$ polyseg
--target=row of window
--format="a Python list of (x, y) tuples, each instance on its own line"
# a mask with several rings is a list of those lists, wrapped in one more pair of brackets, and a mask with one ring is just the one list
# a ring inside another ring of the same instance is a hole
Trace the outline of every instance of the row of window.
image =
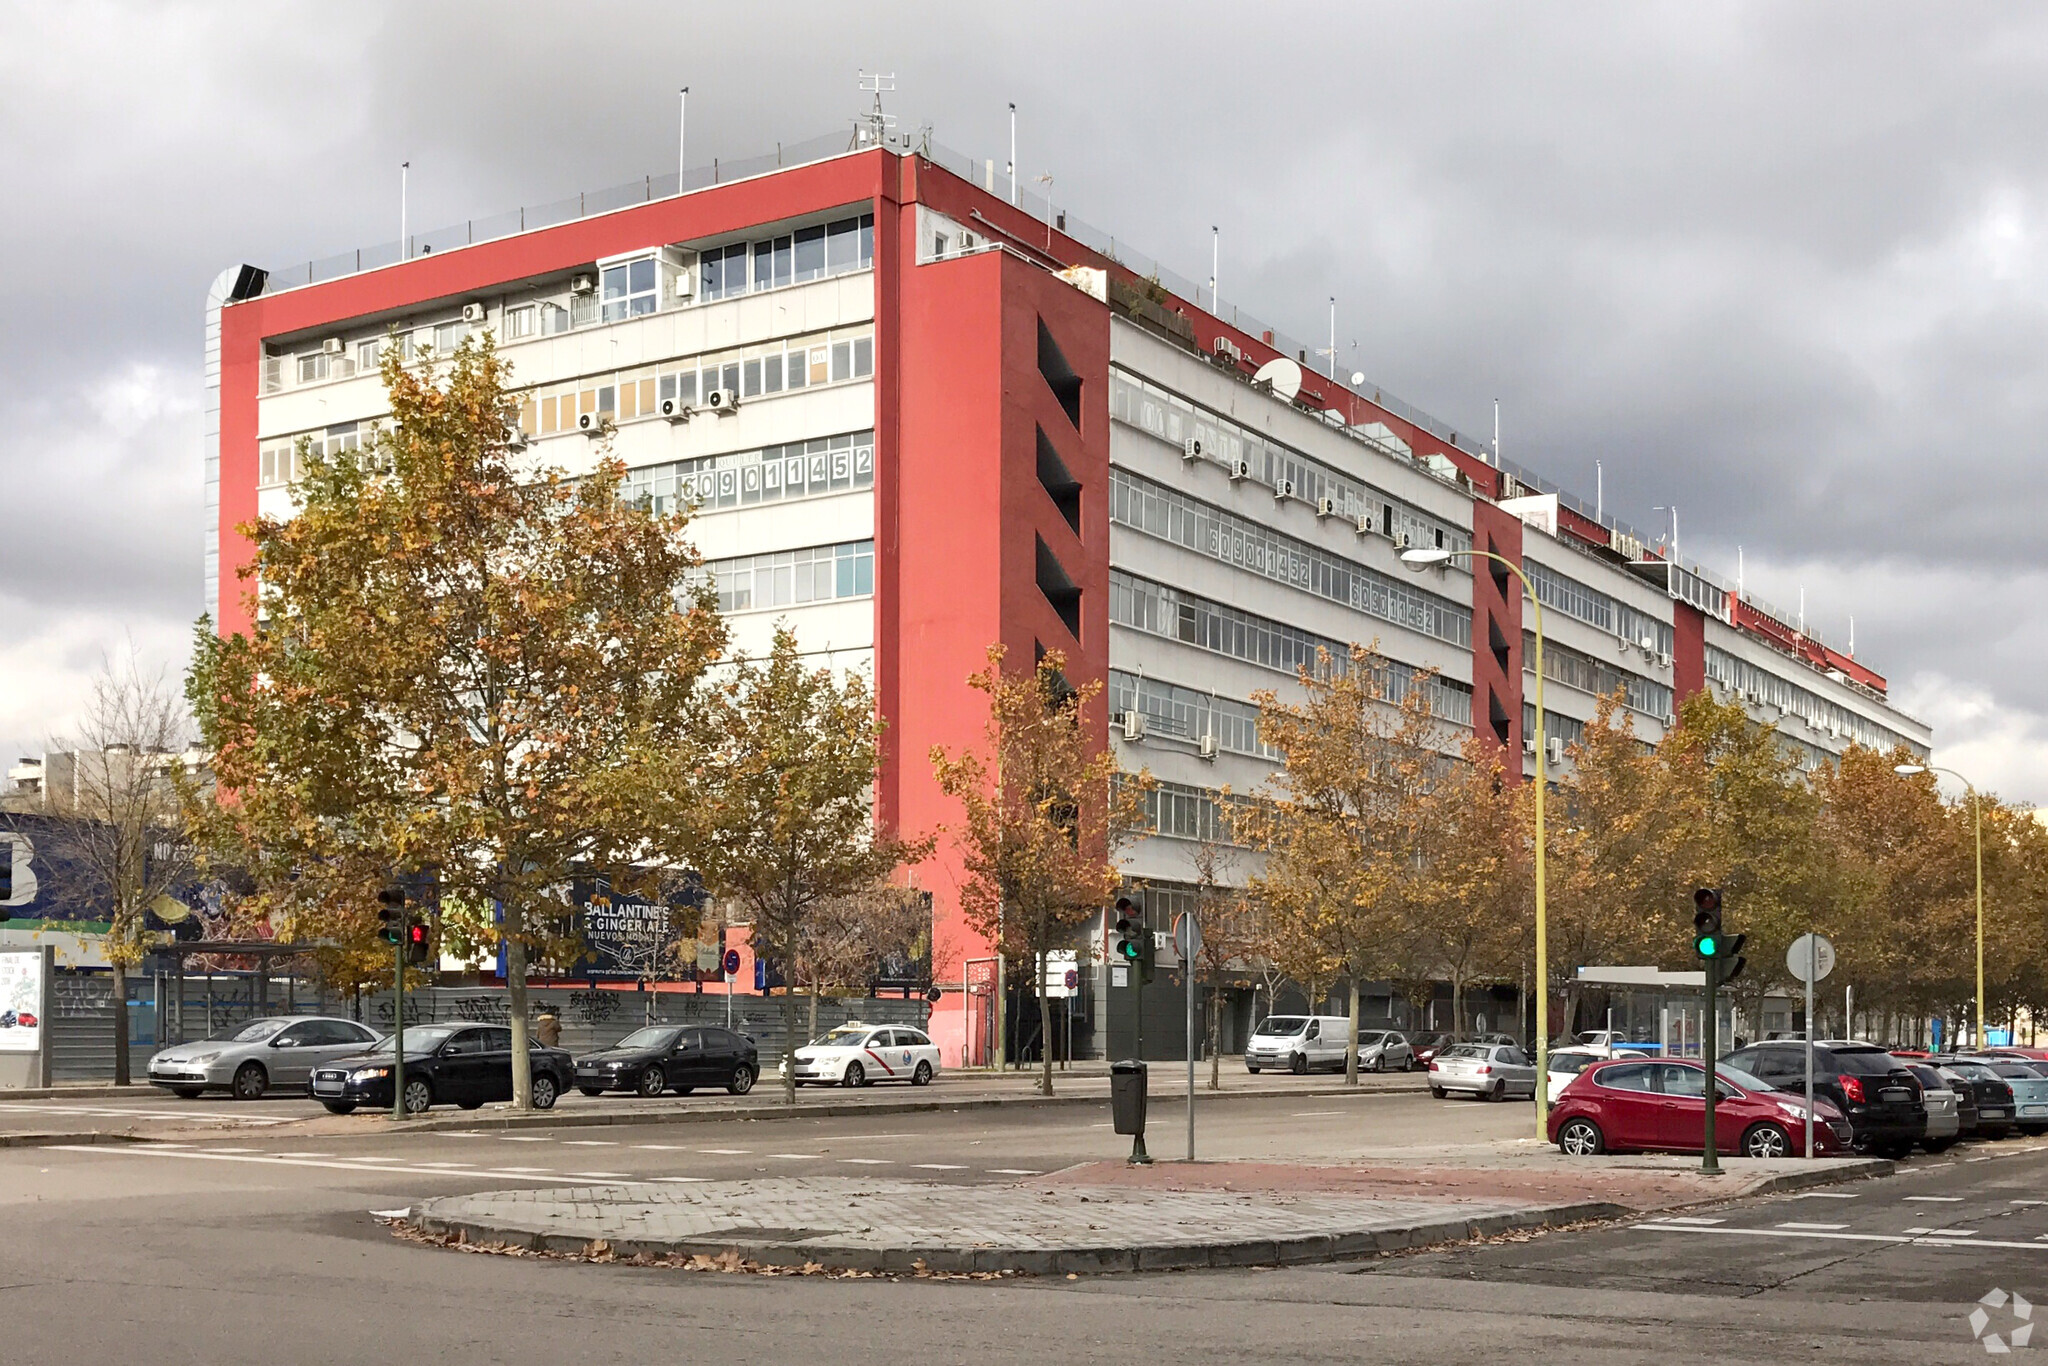
[(749, 243), (739, 243), (700, 252), (700, 296), (708, 301), (804, 282), (871, 267), (873, 259), (874, 215), (863, 214)]
[(1542, 605), (1617, 636), (1634, 646), (1646, 646), (1667, 657), (1672, 653), (1673, 631), (1669, 624), (1543, 564), (1525, 557), (1522, 567)]
[[(381, 364), (383, 355), (392, 338), (389, 334), (358, 341), (353, 347), (331, 352), (324, 347), (294, 355), (267, 355), (264, 359), (264, 393), (275, 393), (281, 388), (288, 364), (295, 383), (301, 385), (376, 373)], [(479, 330), (457, 319), (399, 334), (397, 340), (408, 348), (408, 359), (451, 356), (463, 341)], [(515, 313), (523, 314), (522, 326), (528, 329), (515, 335), (532, 335), (533, 309), (529, 307), (506, 312), (508, 334)]]
[(282, 438), (261, 444), (259, 458), (259, 488), (296, 482), (304, 474), (301, 441), (304, 454), (332, 455), (342, 451), (358, 449), (366, 440), (374, 440), (377, 423), (350, 423), (336, 425), (302, 437)]
[(1234, 471), (1241, 461), (1249, 466), (1249, 477), (1275, 490), (1286, 484), (1294, 496), (1318, 506), (1323, 498), (1331, 499), (1337, 512), (1355, 524), (1359, 517), (1370, 517), (1375, 526), (1398, 543), (1466, 551), (1472, 547), (1471, 533), (1390, 497), (1376, 489), (1134, 375), (1113, 367), (1110, 372), (1111, 417), (1164, 440), (1185, 453), (1187, 439), (1200, 441), (1200, 458)]
[(1278, 759), (1278, 751), (1260, 741), (1258, 735), (1259, 708), (1244, 702), (1113, 669), (1108, 678), (1109, 709), (1112, 716), (1134, 711), (1144, 716), (1148, 731), (1194, 740), (1213, 735), (1220, 750), (1267, 759)]
[[(1662, 723), (1672, 712), (1672, 689), (1664, 684), (1621, 670), (1573, 649), (1546, 640), (1543, 652), (1544, 679), (1597, 696), (1611, 694), (1618, 688), (1625, 688), (1625, 705)], [(1535, 655), (1533, 634), (1524, 633), (1524, 669), (1533, 669)]]
[(522, 399), (520, 426), (528, 435), (539, 436), (578, 430), (580, 417), (591, 414), (613, 423), (659, 415), (661, 402), (672, 400), (691, 409), (708, 402), (715, 391), (741, 400), (872, 376), (873, 370), (873, 336), (868, 332), (855, 336), (799, 338), (733, 352), (684, 358), (607, 376), (588, 377), (536, 389)]
[(704, 566), (716, 583), (719, 611), (731, 613), (872, 595), (874, 575), (874, 542), (864, 541), (747, 556), (709, 562)]
[(1709, 644), (1705, 651), (1705, 670), (1707, 678), (1745, 699), (1774, 706), (1781, 712), (1800, 717), (1810, 726), (1866, 747), (1886, 752), (1901, 744), (1916, 753), (1926, 752), (1916, 741), (1868, 719), (1859, 713), (1812, 692), (1741, 657)]
[[(1109, 614), (1110, 621), (1292, 675), (1303, 669), (1319, 670), (1320, 651), (1328, 653), (1334, 671), (1349, 668), (1349, 645), (1113, 569), (1111, 573)], [(1429, 680), (1432, 713), (1444, 720), (1469, 725), (1473, 712), (1470, 686), (1440, 677)], [(1391, 666), (1380, 680), (1385, 697), (1394, 703), (1404, 698), (1415, 670), (1392, 660)]]
[(634, 469), (627, 473), (621, 496), (663, 514), (688, 505), (707, 511), (818, 496), (827, 493), (872, 487), (874, 476), (874, 432), (869, 431)]
[(1111, 469), (1110, 520), (1172, 542), (1218, 560), (1345, 605), (1366, 614), (1464, 648), (1471, 647), (1471, 612), (1467, 607), (1259, 525), (1118, 468)]
[(1147, 834), (1216, 843), (1231, 843), (1233, 838), (1225, 804), (1228, 800), (1235, 804), (1243, 799), (1224, 799), (1215, 790), (1159, 780), (1145, 795), (1141, 829)]
[[(1579, 745), (1584, 741), (1585, 721), (1546, 710), (1544, 717), (1545, 740), (1561, 739), (1567, 747)], [(1523, 705), (1523, 736), (1532, 742), (1535, 735), (1535, 710), (1533, 702), (1525, 701)]]

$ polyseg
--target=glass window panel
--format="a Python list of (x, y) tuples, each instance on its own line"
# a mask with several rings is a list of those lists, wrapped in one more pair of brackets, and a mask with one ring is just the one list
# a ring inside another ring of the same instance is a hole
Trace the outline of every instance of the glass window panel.
[(863, 337), (855, 340), (853, 344), (853, 374), (858, 377), (864, 377), (872, 374), (873, 366), (873, 337)]
[(616, 412), (616, 391), (613, 385), (604, 385), (597, 390), (597, 397), (596, 410), (602, 412)]
[(783, 355), (775, 354), (763, 358), (763, 391), (770, 393), (779, 392), (783, 387)]
[(773, 243), (772, 239), (755, 242), (752, 247), (753, 268), (752, 273), (752, 288), (757, 291), (771, 288), (773, 281)]
[(774, 256), (774, 285), (785, 286), (792, 282), (792, 270), (793, 258), (791, 237), (786, 236), (775, 239)]
[(749, 360), (743, 363), (743, 396), (752, 397), (761, 392), (761, 362), (757, 360)]
[(653, 291), (656, 287), (656, 263), (652, 257), (632, 262), (628, 265), (630, 290), (635, 294)]
[(826, 268), (829, 274), (857, 268), (859, 261), (859, 225), (856, 219), (846, 219), (827, 225)]
[(799, 282), (818, 278), (823, 275), (825, 267), (825, 228), (821, 225), (799, 230), (794, 235), (795, 267), (795, 279)]
[(740, 384), (740, 365), (735, 362), (725, 364), (720, 372), (721, 387), (729, 392), (737, 392)]
[(838, 342), (831, 345), (831, 379), (836, 382), (851, 378), (851, 345), (846, 342)]
[(787, 360), (787, 387), (793, 389), (805, 387), (808, 369), (806, 353), (800, 348), (789, 353)]
[(629, 292), (627, 266), (618, 265), (605, 268), (601, 274), (602, 297), (607, 301), (625, 298)]
[(871, 266), (873, 258), (874, 215), (868, 214), (862, 216), (859, 221), (858, 265), (862, 267)]
[(810, 372), (809, 379), (811, 384), (818, 384), (827, 382), (829, 375), (827, 366), (828, 348), (821, 346), (810, 349)]

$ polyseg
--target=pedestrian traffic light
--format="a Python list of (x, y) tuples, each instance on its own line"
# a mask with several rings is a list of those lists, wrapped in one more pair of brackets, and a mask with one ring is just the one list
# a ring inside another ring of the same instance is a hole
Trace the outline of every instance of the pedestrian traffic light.
[(1693, 898), (1696, 909), (1694, 919), (1695, 949), (1699, 957), (1710, 960), (1722, 956), (1724, 945), (1722, 934), (1722, 897), (1717, 889), (1701, 888), (1694, 891)]
[(429, 961), (429, 932), (426, 924), (416, 919), (408, 919), (405, 925), (407, 962), (413, 966), (420, 967), (426, 966)]
[(395, 945), (401, 943), (404, 937), (405, 917), (405, 893), (402, 887), (391, 885), (379, 890), (377, 896), (380, 906), (378, 917), (380, 924), (380, 937), (386, 942)]
[(1746, 932), (1725, 936), (1721, 946), (1719, 983), (1724, 986), (1739, 977), (1746, 966), (1746, 959), (1740, 955), (1747, 938)]

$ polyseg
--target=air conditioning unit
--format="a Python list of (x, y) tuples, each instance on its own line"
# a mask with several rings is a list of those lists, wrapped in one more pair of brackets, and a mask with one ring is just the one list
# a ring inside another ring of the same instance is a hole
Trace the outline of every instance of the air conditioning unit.
[(570, 288), (572, 294), (581, 295), (593, 294), (596, 290), (596, 279), (594, 275), (588, 274), (579, 274), (572, 277)]
[(687, 300), (693, 297), (693, 287), (692, 272), (686, 269), (678, 272), (674, 278), (673, 287), (673, 295), (678, 300)]
[(1229, 477), (1234, 481), (1248, 479), (1251, 475), (1251, 467), (1248, 461), (1238, 460), (1233, 463)]
[(523, 451), (530, 445), (531, 438), (525, 430), (516, 424), (507, 428), (505, 436), (505, 444), (510, 450)]
[(464, 323), (474, 325), (480, 325), (486, 322), (487, 316), (486, 306), (480, 302), (470, 302), (463, 305), (461, 315)]
[(1219, 336), (1214, 343), (1214, 354), (1218, 361), (1233, 364), (1241, 363), (1242, 351), (1228, 336)]
[(1659, 652), (1657, 656), (1657, 662), (1661, 667), (1668, 668), (1672, 667), (1673, 659), (1671, 653)]
[(340, 337), (330, 337), (323, 340), (321, 344), (322, 353), (330, 357), (343, 355), (344, 350), (344, 343)]
[(581, 414), (578, 418), (578, 429), (588, 436), (596, 437), (602, 434), (606, 424), (603, 413), (594, 412)]
[(725, 389), (712, 389), (705, 394), (705, 406), (715, 413), (724, 414), (735, 413), (739, 406), (738, 395), (732, 391)]
[(1553, 766), (1561, 765), (1565, 758), (1565, 741), (1560, 737), (1549, 737), (1547, 741), (1548, 763)]
[(1199, 437), (1188, 437), (1183, 444), (1183, 459), (1192, 460), (1200, 459), (1204, 453), (1204, 445)]
[(1523, 741), (1523, 749), (1525, 754), (1532, 755), (1536, 753), (1536, 742), (1533, 735), (1525, 735)]
[(660, 415), (672, 423), (682, 423), (688, 421), (690, 414), (690, 406), (674, 398), (661, 399), (659, 406)]
[(1337, 507), (1335, 499), (1327, 496), (1318, 500), (1317, 513), (1319, 517), (1332, 517), (1337, 515)]
[(1135, 709), (1129, 709), (1122, 714), (1121, 723), (1122, 734), (1126, 741), (1138, 741), (1143, 739), (1146, 733), (1146, 725), (1143, 713)]
[(1377, 524), (1371, 514), (1360, 514), (1355, 521), (1355, 529), (1357, 534), (1361, 536), (1374, 534), (1377, 530)]
[(1294, 485), (1292, 480), (1278, 480), (1274, 487), (1274, 495), (1276, 502), (1294, 497)]

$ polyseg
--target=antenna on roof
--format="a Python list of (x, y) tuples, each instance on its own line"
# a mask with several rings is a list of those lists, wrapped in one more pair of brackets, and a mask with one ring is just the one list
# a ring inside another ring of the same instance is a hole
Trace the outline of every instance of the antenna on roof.
[(895, 90), (895, 77), (893, 73), (868, 73), (863, 70), (859, 72), (859, 88), (864, 93), (873, 93), (873, 108), (859, 117), (856, 122), (855, 135), (855, 146), (886, 146), (896, 122), (895, 117), (885, 114), (882, 96)]
[(1009, 182), (1009, 202), (1015, 207), (1018, 203), (1017, 167), (1016, 156), (1016, 102), (1009, 102), (1010, 126), (1010, 154), (1006, 169)]

